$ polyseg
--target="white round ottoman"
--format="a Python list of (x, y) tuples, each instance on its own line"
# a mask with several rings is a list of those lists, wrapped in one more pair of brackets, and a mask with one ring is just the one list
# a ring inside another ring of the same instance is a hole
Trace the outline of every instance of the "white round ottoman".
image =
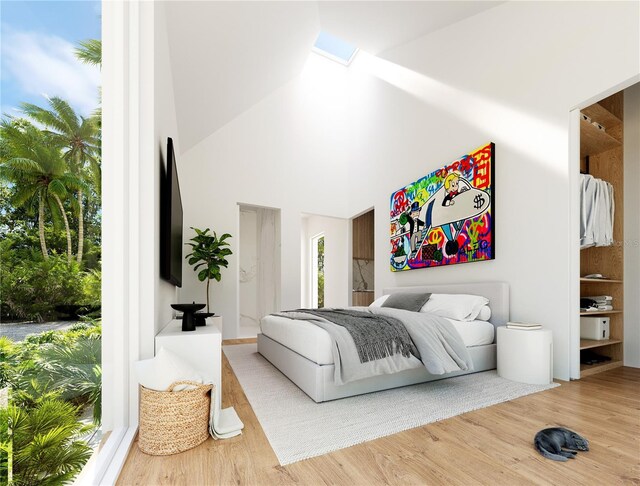
[(552, 332), (546, 329), (530, 330), (509, 329), (505, 326), (497, 327), (497, 371), (499, 376), (513, 381), (531, 384), (550, 384), (553, 380), (553, 355)]

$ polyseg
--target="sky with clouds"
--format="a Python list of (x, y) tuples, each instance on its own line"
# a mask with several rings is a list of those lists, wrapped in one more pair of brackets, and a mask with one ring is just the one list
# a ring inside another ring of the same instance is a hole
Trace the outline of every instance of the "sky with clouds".
[(1, 44), (0, 83), (0, 111), (9, 115), (19, 115), (18, 109), (21, 102), (30, 102), (44, 107), (47, 103), (46, 97), (58, 96), (68, 101), (76, 112), (84, 116), (90, 115), (98, 104), (98, 88), (100, 84), (100, 73), (99, 68), (83, 64), (75, 58), (74, 50), (80, 40), (101, 39), (101, 3), (97, 1), (14, 1), (0, 0), (0, 38)]

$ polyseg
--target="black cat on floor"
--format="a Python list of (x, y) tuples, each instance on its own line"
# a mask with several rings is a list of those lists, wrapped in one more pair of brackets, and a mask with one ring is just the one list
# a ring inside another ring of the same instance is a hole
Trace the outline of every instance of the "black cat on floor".
[(534, 444), (536, 448), (544, 457), (557, 461), (566, 461), (570, 458), (575, 458), (577, 451), (589, 451), (589, 446), (588, 441), (576, 433), (565, 428), (556, 427), (544, 429), (537, 433), (534, 439)]

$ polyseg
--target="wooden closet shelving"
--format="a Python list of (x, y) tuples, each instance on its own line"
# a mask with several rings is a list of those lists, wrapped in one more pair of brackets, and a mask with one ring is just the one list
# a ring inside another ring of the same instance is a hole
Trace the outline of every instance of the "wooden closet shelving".
[(596, 153), (600, 153), (622, 145), (621, 142), (606, 132), (597, 128), (592, 124), (584, 120), (581, 120), (581, 154), (588, 155)]
[(611, 295), (615, 309), (610, 311), (580, 312), (580, 316), (610, 316), (610, 339), (604, 340), (580, 339), (580, 351), (590, 350), (612, 359), (592, 365), (580, 364), (580, 376), (583, 377), (621, 366), (623, 362), (623, 287), (623, 220), (623, 92), (619, 92), (580, 111), (605, 128), (601, 130), (585, 120), (581, 120), (580, 129), (581, 171), (589, 169), (589, 173), (595, 177), (609, 182), (614, 187), (614, 245), (606, 247), (592, 247), (580, 251), (581, 275), (598, 274), (605, 275), (606, 279), (580, 278), (580, 296)]
[(598, 348), (596, 347), (601, 347), (614, 344), (622, 343), (623, 341), (618, 339), (598, 340), (580, 339), (580, 350)]
[(613, 360), (591, 365), (580, 364), (580, 374), (582, 378), (598, 373), (622, 366), (623, 364), (622, 360)]
[[(580, 111), (590, 117), (592, 121), (596, 121), (611, 130), (611, 128), (616, 127), (622, 123), (622, 119), (615, 115), (608, 109), (598, 102)], [(606, 105), (607, 102), (603, 100)], [(609, 103), (608, 106), (612, 106)]]

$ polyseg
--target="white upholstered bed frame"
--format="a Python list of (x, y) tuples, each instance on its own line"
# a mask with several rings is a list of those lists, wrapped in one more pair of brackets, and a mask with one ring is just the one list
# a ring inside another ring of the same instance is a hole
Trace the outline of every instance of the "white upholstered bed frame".
[[(491, 344), (467, 348), (475, 366), (473, 371), (457, 372), (444, 375), (431, 375), (425, 368), (413, 369), (389, 375), (378, 376), (340, 385), (334, 383), (334, 364), (319, 365), (264, 335), (258, 333), (258, 352), (270, 362), (316, 402), (321, 402), (404, 386), (438, 380), (460, 375), (484, 371), (496, 368), (496, 344)], [(491, 282), (487, 283), (477, 283), (415, 286), (384, 289), (384, 295), (400, 292), (425, 292), (449, 294), (469, 294), (480, 295), (488, 297), (492, 314), (490, 321), (495, 327), (505, 325), (509, 318), (509, 285), (501, 282)]]

